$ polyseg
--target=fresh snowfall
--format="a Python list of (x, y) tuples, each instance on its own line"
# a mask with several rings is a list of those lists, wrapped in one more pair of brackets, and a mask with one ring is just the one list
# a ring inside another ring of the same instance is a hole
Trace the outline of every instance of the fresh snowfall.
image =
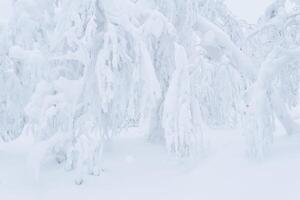
[(300, 200), (300, 0), (272, 0), (254, 24), (235, 15), (224, 0), (0, 0), (0, 200), (7, 200)]

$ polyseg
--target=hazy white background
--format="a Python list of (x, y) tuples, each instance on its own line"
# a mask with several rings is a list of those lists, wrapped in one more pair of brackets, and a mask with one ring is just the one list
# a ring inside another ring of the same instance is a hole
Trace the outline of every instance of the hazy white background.
[(6, 21), (7, 19), (10, 15), (11, 11), (10, 12), (11, 7), (10, 4), (12, 0), (0, 0), (0, 22)]
[[(250, 23), (254, 23), (257, 21), (258, 17), (262, 15), (264, 11), (264, 9), (273, 1), (271, 0), (226, 0), (228, 6), (236, 16), (240, 17), (239, 18), (247, 20)], [(9, 17), (10, 9), (10, 2), (13, 0), (0, 0), (0, 22), (2, 21), (6, 21), (7, 17), (8, 15)]]
[(271, 0), (225, 0), (228, 6), (232, 11), (234, 14), (240, 18), (247, 20), (250, 23), (255, 23), (260, 16), (264, 13), (264, 11), (269, 4), (273, 1)]

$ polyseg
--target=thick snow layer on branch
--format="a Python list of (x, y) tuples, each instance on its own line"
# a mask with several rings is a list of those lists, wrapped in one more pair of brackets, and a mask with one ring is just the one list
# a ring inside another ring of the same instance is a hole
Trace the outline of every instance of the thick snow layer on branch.
[(212, 57), (219, 57), (224, 54), (229, 58), (233, 65), (236, 69), (240, 73), (250, 79), (255, 79), (256, 66), (252, 62), (231, 40), (229, 36), (222, 30), (211, 22), (204, 18), (200, 18), (198, 22), (194, 26), (196, 30), (199, 34), (200, 38), (203, 38), (203, 46)]

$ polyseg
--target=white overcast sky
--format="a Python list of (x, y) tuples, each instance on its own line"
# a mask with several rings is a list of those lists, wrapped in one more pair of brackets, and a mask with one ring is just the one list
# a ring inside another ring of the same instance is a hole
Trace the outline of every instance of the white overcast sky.
[(11, 8), (10, 4), (12, 0), (0, 0), (0, 22), (2, 21), (6, 21), (11, 12), (10, 10)]
[[(251, 23), (255, 23), (258, 18), (258, 17), (262, 15), (265, 9), (272, 1), (273, 0), (225, 0), (228, 6), (237, 17), (244, 19)], [(10, 2), (13, 0), (0, 0), (0, 21), (5, 21), (9, 15), (10, 11)]]
[(224, 1), (228, 4), (227, 5), (233, 13), (235, 15), (240, 18), (247, 20), (250, 23), (255, 23), (259, 17), (263, 14), (268, 5), (270, 5), (273, 0), (226, 0)]

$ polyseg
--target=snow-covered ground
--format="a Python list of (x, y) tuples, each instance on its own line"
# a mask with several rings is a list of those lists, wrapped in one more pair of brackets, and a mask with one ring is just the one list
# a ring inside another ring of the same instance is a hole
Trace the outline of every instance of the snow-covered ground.
[(22, 199), (39, 200), (70, 199), (75, 200), (79, 199), (92, 200), (164, 200), (168, 199), (177, 200), (267, 200), (300, 200), (300, 172), (300, 135), (290, 137), (280, 136), (275, 141), (266, 160), (261, 162), (249, 161), (242, 152), (241, 138), (236, 132), (224, 131), (210, 131), (207, 144), (206, 156), (194, 161), (179, 161), (167, 155), (162, 146), (146, 143), (143, 136), (136, 135), (116, 138), (110, 148), (106, 150), (104, 161), (104, 171), (100, 177), (87, 176), (83, 185), (79, 186), (74, 184), (74, 172), (66, 173), (62, 166), (57, 166), (56, 162), (52, 160), (45, 161), (41, 170), (40, 181), (36, 183), (26, 165), (26, 152), (24, 146), (17, 141), (8, 146), (2, 145), (0, 152), (0, 197), (4, 200), (18, 200)]

